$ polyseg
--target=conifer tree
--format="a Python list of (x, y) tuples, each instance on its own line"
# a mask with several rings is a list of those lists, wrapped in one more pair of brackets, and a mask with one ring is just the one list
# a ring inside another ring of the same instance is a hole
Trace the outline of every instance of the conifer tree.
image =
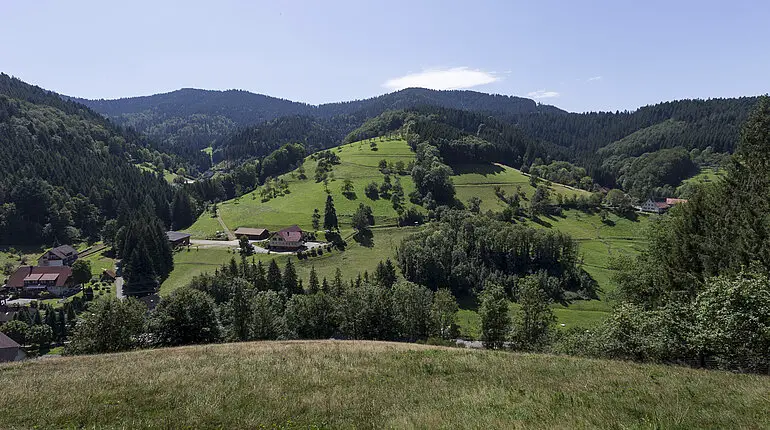
[(315, 269), (312, 265), (309, 277), (308, 289), (308, 293), (310, 294), (314, 294), (318, 292), (320, 288), (320, 286), (317, 274)]
[(266, 273), (262, 261), (258, 261), (256, 265), (256, 269), (254, 271), (254, 285), (257, 291), (264, 291), (268, 289), (267, 286), (268, 286), (266, 277)]
[(283, 287), (281, 271), (276, 262), (274, 258), (270, 263), (268, 267), (267, 276), (266, 280), (267, 284), (266, 286), (268, 290), (280, 291)]
[(328, 230), (339, 230), (338, 223), (337, 215), (332, 196), (329, 194), (327, 196), (325, 209), (324, 220), (324, 228)]
[(292, 258), (289, 258), (284, 268), (284, 272), (282, 277), (283, 283), (283, 289), (288, 298), (295, 294), (302, 294), (303, 292), (299, 288), (298, 280), (296, 270), (292, 262)]

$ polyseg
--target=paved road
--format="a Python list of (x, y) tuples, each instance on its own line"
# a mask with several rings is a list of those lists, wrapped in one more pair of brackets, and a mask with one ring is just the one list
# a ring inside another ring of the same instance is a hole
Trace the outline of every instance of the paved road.
[(117, 277), (115, 280), (115, 284), (116, 294), (117, 298), (121, 299), (125, 297), (123, 293), (123, 289), (124, 279), (121, 277)]
[[(240, 247), (239, 241), (237, 240), (222, 241), (214, 240), (191, 239), (191, 244), (203, 248), (227, 248), (236, 249)], [(289, 255), (296, 254), (293, 252), (283, 252), (269, 251), (268, 249), (255, 245), (258, 241), (250, 241), (253, 247), (254, 253), (259, 254), (272, 254)], [(308, 248), (321, 246), (324, 244), (317, 242), (307, 242), (306, 245)]]

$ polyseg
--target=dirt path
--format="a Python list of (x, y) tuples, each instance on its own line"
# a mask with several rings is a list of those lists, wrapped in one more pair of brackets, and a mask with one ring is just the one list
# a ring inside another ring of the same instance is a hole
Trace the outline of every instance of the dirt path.
[(217, 220), (223, 229), (228, 238), (228, 240), (233, 241), (237, 240), (236, 236), (231, 232), (224, 222), (218, 212), (217, 214)]

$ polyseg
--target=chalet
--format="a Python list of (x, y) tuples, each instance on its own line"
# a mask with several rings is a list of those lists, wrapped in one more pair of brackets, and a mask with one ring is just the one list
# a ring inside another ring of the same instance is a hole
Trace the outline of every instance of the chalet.
[(116, 271), (111, 269), (103, 269), (100, 279), (102, 281), (113, 282), (116, 280), (117, 276)]
[(12, 292), (24, 297), (35, 297), (45, 290), (55, 296), (64, 296), (75, 288), (71, 268), (66, 266), (50, 266), (46, 267), (22, 266), (11, 275), (7, 283), (7, 288)]
[(665, 202), (656, 202), (649, 198), (645, 203), (641, 205), (641, 209), (643, 212), (647, 212), (660, 214), (665, 212), (675, 205), (688, 202), (686, 199), (667, 198)]
[(190, 241), (191, 235), (186, 233), (171, 231), (166, 232), (167, 238), (172, 247), (174, 248), (182, 246), (186, 246), (190, 245)]
[(263, 240), (269, 238), (269, 231), (264, 228), (252, 228), (240, 227), (233, 232), (238, 239), (245, 235), (249, 240)]
[(298, 226), (294, 225), (274, 233), (269, 242), (270, 249), (292, 251), (296, 251), (304, 246), (303, 231)]
[(38, 259), (38, 265), (43, 267), (70, 266), (78, 259), (78, 251), (69, 245), (62, 245), (48, 251)]
[(6, 362), (19, 361), (25, 359), (26, 355), (19, 344), (5, 334), (0, 331), (0, 362)]

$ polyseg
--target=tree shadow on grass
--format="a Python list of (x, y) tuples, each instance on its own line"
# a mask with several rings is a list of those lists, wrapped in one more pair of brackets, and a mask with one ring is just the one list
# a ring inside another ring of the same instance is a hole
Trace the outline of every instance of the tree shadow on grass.
[(539, 216), (535, 216), (531, 218), (531, 221), (545, 227), (550, 228), (552, 227), (552, 224), (546, 221)]
[(449, 166), (454, 170), (455, 175), (468, 174), (472, 174), (472, 173), (484, 175), (484, 176), (497, 174), (501, 173), (505, 171), (505, 169), (499, 166), (490, 163), (488, 164), (458, 164)]
[(361, 230), (357, 232), (353, 235), (353, 239), (360, 245), (365, 247), (372, 248), (374, 245), (373, 237), (373, 233), (368, 229), (364, 229), (366, 230)]

